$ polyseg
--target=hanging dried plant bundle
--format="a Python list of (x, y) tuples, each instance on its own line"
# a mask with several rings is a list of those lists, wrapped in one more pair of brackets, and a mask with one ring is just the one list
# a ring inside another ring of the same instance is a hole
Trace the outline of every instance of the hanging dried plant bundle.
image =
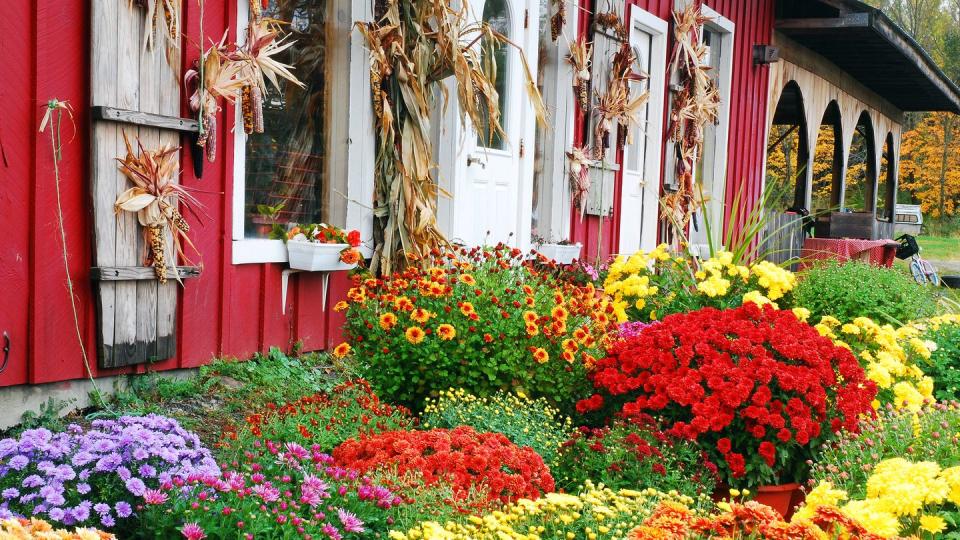
[(625, 42), (628, 41), (628, 36), (626, 28), (620, 15), (613, 11), (597, 13), (594, 20), (595, 24), (600, 28), (612, 31), (618, 39)]
[(448, 242), (436, 221), (436, 200), (439, 190), (434, 176), (430, 120), (438, 99), (447, 99), (443, 78), (455, 77), (461, 122), (488, 128), (480, 136), (489, 138), (497, 134), (504, 135), (500, 123), (499, 98), (491, 74), (496, 72), (494, 55), (482, 55), (480, 43), (485, 48), (509, 45), (519, 49), (526, 78), (526, 90), (533, 104), (538, 121), (545, 125), (546, 112), (522, 50), (486, 24), (473, 22), (467, 2), (459, 2), (455, 8), (449, 0), (403, 0), (387, 0), (383, 17), (378, 21), (356, 24), (370, 51), (371, 100), (378, 132), (378, 153), (375, 192), (375, 252), (371, 269), (375, 272), (389, 273), (408, 264), (418, 264), (432, 251), (446, 247)]
[(249, 20), (253, 22), (259, 21), (262, 17), (262, 10), (267, 7), (265, 2), (262, 3), (262, 0), (249, 0), (249, 6), (248, 10), (249, 14)]
[(616, 145), (618, 149), (632, 140), (632, 127), (639, 124), (639, 114), (649, 98), (649, 90), (635, 96), (631, 96), (630, 82), (646, 79), (646, 74), (636, 75), (633, 69), (637, 60), (632, 48), (625, 42), (613, 57), (611, 62), (610, 79), (604, 93), (597, 95), (597, 103), (593, 111), (597, 118), (594, 131), (593, 149), (595, 159), (602, 160), (606, 157), (606, 150), (610, 145), (609, 136), (615, 124), (619, 127)]
[(551, 17), (551, 37), (553, 41), (556, 41), (562, 32), (563, 27), (566, 25), (566, 9), (565, 0), (553, 0), (554, 7), (555, 11)]
[(181, 5), (181, 0), (128, 0), (128, 7), (137, 6), (146, 9), (145, 18), (146, 24), (144, 46), (144, 50), (155, 50), (159, 38), (164, 48), (167, 61), (171, 67), (176, 66), (180, 47), (181, 27), (180, 21)]
[[(148, 250), (145, 256), (145, 264), (153, 266), (160, 283), (166, 283), (166, 268), (175, 268), (177, 258), (189, 262), (183, 247), (190, 246), (196, 253), (196, 249), (187, 234), (191, 228), (177, 208), (178, 204), (190, 212), (201, 204), (182, 186), (174, 182), (178, 169), (177, 156), (179, 148), (166, 145), (156, 150), (145, 150), (138, 138), (137, 143), (139, 155), (135, 154), (125, 132), (126, 156), (122, 159), (118, 158), (119, 168), (134, 186), (118, 196), (114, 206), (117, 214), (123, 211), (136, 213), (138, 221), (143, 228), (144, 239)], [(167, 230), (171, 231), (173, 249), (168, 249)]]
[(572, 68), (573, 76), (573, 84), (574, 92), (582, 109), (586, 111), (589, 106), (589, 92), (591, 73), (590, 74), (591, 54), (591, 43), (587, 42), (582, 35), (578, 40), (570, 44), (570, 53), (567, 59)]
[(226, 37), (226, 33), (220, 45), (211, 46), (202, 57), (203, 67), (201, 80), (199, 64), (195, 64), (185, 75), (184, 84), (189, 88), (193, 88), (189, 103), (191, 108), (199, 117), (201, 127), (197, 145), (205, 148), (208, 161), (214, 161), (216, 153), (217, 114), (220, 110), (220, 98), (231, 104), (239, 98), (243, 87), (249, 82), (242, 77), (243, 64), (230, 61), (220, 52)]
[(572, 203), (580, 209), (580, 216), (582, 221), (585, 217), (586, 205), (586, 198), (589, 192), (591, 186), (590, 171), (590, 167), (595, 162), (590, 158), (591, 152), (587, 147), (573, 147), (570, 152), (565, 153), (568, 159), (568, 168), (571, 185), (572, 197)]
[(201, 131), (198, 144), (206, 149), (207, 159), (212, 162), (216, 156), (216, 115), (221, 110), (220, 98), (231, 104), (240, 98), (244, 132), (249, 133), (263, 133), (263, 96), (267, 90), (266, 85), (268, 80), (277, 90), (281, 90), (280, 80), (284, 79), (302, 88), (304, 84), (291, 72), (292, 67), (275, 58), (296, 43), (281, 36), (283, 22), (265, 18), (249, 25), (245, 45), (226, 44), (226, 32), (218, 44), (211, 46), (203, 56), (203, 71), (195, 64), (185, 75), (185, 85), (193, 89), (190, 100), (191, 109), (200, 117)]
[(680, 187), (676, 192), (665, 196), (663, 202), (668, 214), (667, 221), (680, 229), (685, 229), (696, 207), (693, 172), (703, 150), (705, 125), (709, 122), (717, 123), (720, 103), (720, 94), (710, 75), (710, 67), (705, 63), (706, 47), (701, 44), (700, 32), (703, 24), (710, 19), (703, 16), (696, 4), (692, 4), (684, 10), (674, 12), (674, 32), (677, 45), (671, 64), (672, 78), (678, 82), (679, 86), (672, 99), (669, 129), (670, 140), (677, 146), (676, 175)]

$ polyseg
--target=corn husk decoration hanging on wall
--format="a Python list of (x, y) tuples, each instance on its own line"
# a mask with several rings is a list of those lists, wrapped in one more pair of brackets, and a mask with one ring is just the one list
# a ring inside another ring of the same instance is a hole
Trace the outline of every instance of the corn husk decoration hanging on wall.
[(164, 48), (167, 61), (171, 68), (178, 65), (177, 57), (180, 49), (181, 25), (180, 17), (181, 11), (181, 0), (129, 0), (128, 7), (139, 6), (145, 10), (145, 34), (143, 46), (145, 50), (155, 50), (159, 44)]
[[(135, 153), (124, 131), (126, 154), (123, 159), (117, 158), (121, 172), (130, 180), (133, 186), (119, 195), (114, 205), (117, 215), (124, 211), (136, 213), (139, 223), (143, 228), (146, 250), (144, 265), (152, 265), (160, 284), (167, 283), (167, 269), (171, 267), (180, 282), (175, 266), (178, 258), (189, 264), (184, 248), (185, 244), (197, 252), (187, 234), (191, 229), (177, 206), (191, 211), (201, 204), (183, 187), (174, 181), (178, 172), (178, 148), (166, 145), (156, 150), (146, 150), (137, 138), (138, 156)], [(168, 244), (167, 230), (171, 232), (172, 245)]]
[(438, 188), (432, 161), (431, 114), (438, 110), (437, 101), (448, 98), (443, 80), (451, 76), (455, 79), (460, 118), (474, 127), (487, 126), (479, 136), (487, 138), (503, 133), (500, 123), (499, 98), (491, 74), (496, 73), (495, 55), (482, 55), (481, 48), (512, 46), (519, 50), (526, 79), (526, 91), (533, 104), (538, 121), (545, 125), (546, 112), (522, 50), (485, 23), (473, 22), (467, 1), (458, 2), (455, 8), (449, 0), (386, 0), (384, 15), (377, 21), (356, 24), (370, 51), (371, 98), (378, 135), (378, 151), (375, 182), (374, 234), (375, 252), (371, 268), (374, 272), (389, 273), (408, 264), (418, 264), (433, 250), (447, 246), (448, 242), (436, 220)]
[(565, 153), (568, 159), (568, 169), (570, 180), (572, 196), (572, 202), (574, 206), (579, 208), (581, 220), (584, 219), (587, 205), (586, 200), (591, 186), (590, 167), (595, 163), (590, 157), (591, 153), (590, 149), (586, 147), (573, 147), (570, 152)]
[(199, 61), (203, 63), (202, 71), (198, 63), (185, 74), (184, 83), (188, 88), (194, 88), (189, 101), (191, 109), (199, 116), (200, 132), (197, 144), (204, 149), (208, 161), (213, 162), (216, 156), (217, 146), (217, 114), (221, 109), (220, 102), (221, 98), (229, 104), (234, 104), (247, 82), (242, 75), (244, 65), (238, 62), (231, 61), (221, 53), (226, 35), (219, 45), (211, 46)]
[(705, 61), (707, 49), (701, 42), (700, 32), (704, 24), (711, 19), (703, 16), (695, 2), (683, 10), (674, 12), (675, 51), (671, 64), (671, 76), (680, 88), (673, 93), (669, 123), (669, 139), (675, 145), (676, 159), (675, 173), (679, 186), (677, 191), (664, 196), (663, 203), (666, 209), (664, 221), (684, 231), (697, 207), (693, 174), (698, 160), (702, 158), (705, 128), (708, 122), (717, 123), (720, 103), (720, 94), (710, 75), (710, 67)]
[(609, 135), (615, 125), (619, 127), (616, 147), (620, 148), (626, 143), (632, 142), (633, 127), (639, 125), (639, 115), (649, 98), (649, 90), (633, 97), (630, 86), (631, 82), (638, 82), (646, 78), (645, 74), (636, 75), (633, 69), (637, 61), (635, 54), (629, 44), (625, 42), (611, 60), (610, 78), (606, 89), (602, 94), (598, 93), (594, 113), (597, 117), (594, 130), (593, 151), (595, 160), (605, 160), (607, 150), (610, 146)]
[(263, 133), (263, 98), (267, 89), (267, 80), (280, 91), (280, 78), (302, 87), (304, 86), (291, 71), (291, 67), (275, 58), (296, 43), (282, 38), (281, 21), (265, 18), (249, 24), (245, 43), (242, 47), (234, 43), (226, 44), (226, 33), (219, 43), (210, 47), (202, 57), (203, 69), (198, 64), (187, 71), (184, 84), (193, 89), (190, 100), (191, 109), (200, 117), (201, 131), (197, 144), (205, 149), (208, 161), (214, 161), (216, 156), (216, 116), (221, 109), (220, 99), (232, 105), (239, 99), (241, 103), (243, 129), (247, 133)]
[(566, 24), (567, 16), (565, 0), (552, 0), (551, 2), (554, 11), (550, 19), (551, 27), (551, 37), (553, 41), (557, 41), (558, 37), (561, 35), (563, 28)]
[(280, 22), (270, 19), (260, 19), (249, 24), (246, 41), (243, 47), (228, 48), (226, 55), (231, 62), (239, 62), (243, 67), (239, 76), (245, 81), (241, 94), (244, 130), (247, 134), (256, 133), (263, 133), (263, 97), (267, 91), (266, 82), (269, 81), (278, 91), (282, 92), (279, 79), (284, 79), (302, 88), (306, 86), (291, 72), (291, 66), (279, 61), (276, 57), (295, 44), (295, 41), (287, 41), (287, 36), (282, 36)]
[(591, 43), (587, 42), (582, 35), (578, 40), (570, 43), (570, 53), (567, 59), (571, 66), (573, 75), (573, 85), (574, 93), (582, 109), (586, 111), (590, 104), (590, 81), (591, 75), (590, 71), (591, 61)]

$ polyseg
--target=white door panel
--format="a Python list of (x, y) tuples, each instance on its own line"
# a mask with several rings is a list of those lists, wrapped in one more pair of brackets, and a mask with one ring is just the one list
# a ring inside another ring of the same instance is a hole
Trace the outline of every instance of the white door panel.
[(639, 127), (634, 128), (631, 143), (625, 146), (620, 211), (620, 240), (618, 248), (619, 253), (631, 253), (639, 249), (651, 250), (655, 246), (659, 211), (659, 199), (665, 86), (666, 76), (668, 22), (632, 5), (630, 21), (630, 43), (648, 77), (645, 81), (631, 83), (631, 91), (636, 95), (649, 90), (649, 99), (639, 118)]

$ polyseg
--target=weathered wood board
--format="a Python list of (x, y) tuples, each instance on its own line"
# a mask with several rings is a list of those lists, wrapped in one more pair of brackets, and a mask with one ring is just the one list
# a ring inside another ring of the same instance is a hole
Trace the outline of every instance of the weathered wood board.
[[(173, 117), (178, 116), (180, 104), (179, 66), (169, 66), (162, 49), (144, 51), (143, 44), (147, 27), (143, 10), (124, 1), (109, 0), (91, 3), (91, 105)], [(138, 279), (139, 273), (131, 270), (129, 280), (113, 279), (96, 281), (99, 365), (105, 369), (169, 358), (175, 354), (175, 319), (178, 283), (172, 279), (162, 286), (156, 279)], [(138, 136), (145, 148), (156, 148), (163, 144), (178, 145), (178, 132), (111, 121), (95, 120), (92, 127), (91, 184), (94, 219), (94, 267), (129, 268), (143, 266), (146, 250), (142, 229), (133, 214), (126, 212), (115, 215), (113, 206), (118, 194), (131, 187), (129, 181), (119, 172), (117, 158), (125, 155), (124, 132), (133, 144)]]

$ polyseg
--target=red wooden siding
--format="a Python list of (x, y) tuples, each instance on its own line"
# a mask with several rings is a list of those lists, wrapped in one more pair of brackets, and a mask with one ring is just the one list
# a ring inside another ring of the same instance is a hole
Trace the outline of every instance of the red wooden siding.
[[(765, 123), (769, 68), (754, 66), (752, 60), (752, 45), (771, 43), (774, 18), (774, 0), (712, 0), (705, 3), (735, 24), (733, 74), (732, 72), (726, 194), (727, 214), (738, 190), (744, 190), (740, 200), (750, 204), (758, 199), (763, 185), (762, 170), (765, 148)], [(611, 216), (603, 219), (593, 216), (580, 220), (579, 210), (573, 208), (571, 219), (571, 239), (584, 245), (584, 256), (593, 260), (598, 252), (604, 257), (616, 252), (619, 244), (619, 209), (622, 180), (619, 175), (614, 190), (615, 213)], [(671, 23), (669, 45), (672, 55), (672, 11), (675, 0), (628, 0), (628, 4), (633, 4)], [(589, 32), (589, 20), (582, 16), (578, 29), (582, 36)], [(601, 5), (599, 1), (581, 0), (581, 6), (589, 13), (595, 5)], [(586, 135), (582, 129), (575, 134), (575, 144), (581, 144)], [(585, 117), (581, 111), (580, 124), (586, 126)], [(617, 159), (622, 162), (622, 151)]]
[[(12, 340), (8, 365), (0, 376), (0, 386), (68, 380), (86, 377), (74, 326), (60, 249), (49, 135), (37, 134), (43, 106), (51, 97), (69, 101), (75, 109), (76, 137), (68, 121), (65, 126), (61, 179), (62, 199), (70, 265), (78, 300), (81, 331), (95, 376), (129, 372), (143, 367), (109, 371), (97, 369), (94, 300), (89, 274), (92, 259), (89, 178), (89, 2), (85, 0), (9, 0), (4, 3), (5, 16), (0, 19), (0, 70), (5, 76), (0, 88), (0, 230), (4, 231), (0, 257), (0, 333), (7, 332)], [(152, 365), (150, 370), (199, 366), (217, 355), (245, 357), (274, 345), (287, 349), (301, 338), (307, 350), (325, 348), (338, 339), (340, 318), (329, 309), (344, 296), (347, 283), (343, 274), (331, 279), (326, 314), (321, 304), (322, 281), (319, 275), (291, 275), (286, 314), (281, 314), (281, 264), (231, 264), (232, 134), (233, 117), (231, 113), (220, 116), (218, 162), (205, 164), (203, 179), (194, 178), (188, 152), (182, 152), (182, 184), (197, 188), (208, 218), (191, 235), (203, 257), (203, 276), (187, 281), (178, 298), (177, 357)], [(204, 17), (205, 41), (222, 36), (223, 28), (235, 28), (236, 1), (206, 2)], [(185, 30), (193, 43), (200, 42), (200, 20), (197, 2), (183, 1)], [(185, 66), (199, 55), (194, 45), (184, 43)]]

